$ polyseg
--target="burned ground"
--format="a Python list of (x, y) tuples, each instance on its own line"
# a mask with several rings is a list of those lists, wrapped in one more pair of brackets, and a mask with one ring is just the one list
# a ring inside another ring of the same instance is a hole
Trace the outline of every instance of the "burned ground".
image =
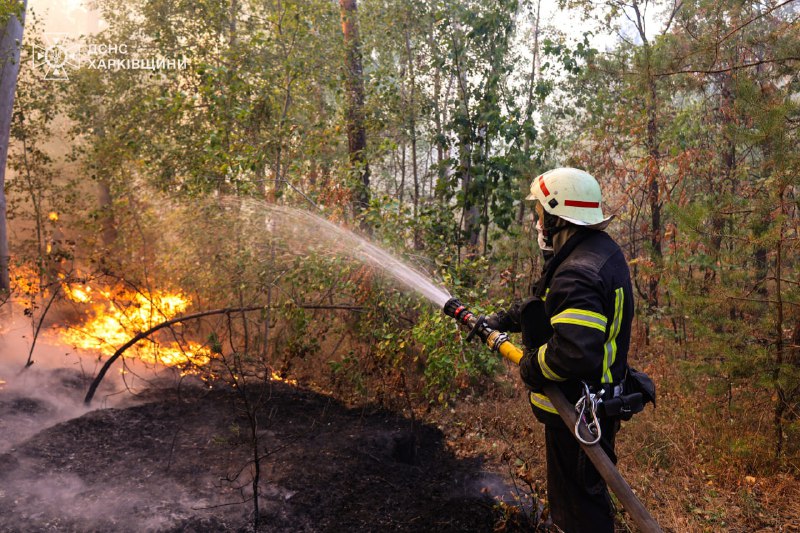
[[(234, 391), (187, 387), (147, 392), (146, 398), (126, 407), (98, 409), (47, 428), (0, 454), (0, 531), (245, 531), (253, 529), (252, 476), (248, 463), (253, 455), (251, 428)], [(502, 485), (500, 478), (486, 470), (480, 457), (457, 458), (446, 448), (441, 431), (425, 424), (413, 428), (410, 420), (399, 414), (371, 408), (351, 409), (326, 396), (280, 383), (269, 383), (250, 396), (259, 402), (259, 451), (261, 455), (260, 514), (264, 531), (491, 531), (502, 518), (502, 509), (484, 487)], [(0, 420), (31, 419), (54, 407), (0, 390)]]

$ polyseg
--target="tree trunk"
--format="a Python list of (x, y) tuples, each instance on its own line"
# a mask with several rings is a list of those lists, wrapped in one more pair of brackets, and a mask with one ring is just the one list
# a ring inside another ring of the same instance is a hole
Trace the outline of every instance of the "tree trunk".
[(776, 243), (774, 276), (775, 280), (775, 294), (774, 298), (775, 318), (774, 332), (775, 358), (772, 379), (776, 397), (773, 413), (773, 429), (775, 437), (774, 454), (775, 459), (778, 460), (783, 452), (784, 444), (783, 420), (787, 404), (787, 395), (781, 380), (785, 358), (784, 327), (784, 310), (782, 285), (783, 265), (783, 251), (785, 234), (781, 215), (785, 215), (784, 200), (784, 190), (779, 191), (780, 207), (778, 211), (777, 222), (780, 226), (778, 242)]
[[(532, 119), (534, 89), (536, 82), (536, 77), (539, 67), (539, 42), (540, 28), (541, 0), (537, 0), (534, 30), (533, 54), (526, 99), (525, 116), (525, 121), (528, 122)], [(520, 261), (521, 248), (517, 245), (514, 249), (512, 267), (511, 289), (513, 298), (517, 298), (518, 285), (517, 281)], [(524, 235), (526, 230), (525, 223), (526, 203), (524, 199), (528, 195), (527, 183), (523, 183), (522, 195), (522, 199), (519, 203), (516, 218), (520, 232)], [(530, 144), (530, 138), (526, 133), (523, 146), (523, 155), (529, 158)], [(523, 292), (528, 287), (523, 287)]]
[(656, 98), (655, 81), (648, 72), (648, 92), (650, 96), (647, 108), (647, 143), (649, 158), (647, 171), (648, 189), (648, 202), (651, 212), (650, 236), (651, 252), (654, 265), (648, 284), (648, 305), (651, 311), (656, 309), (659, 304), (659, 296), (658, 291), (662, 258), (661, 231), (660, 167), (660, 155), (658, 145), (658, 127), (656, 119), (657, 109)]
[[(419, 210), (419, 195), (420, 197), (417, 154), (416, 111), (416, 81), (414, 59), (411, 46), (408, 28), (405, 29), (405, 45), (407, 56), (407, 70), (409, 77), (410, 84), (409, 97), (409, 122), (411, 149), (413, 185), (414, 189), (413, 202), (413, 220), (417, 222)], [(421, 247), (421, 237), (418, 224), (414, 224), (414, 228), (413, 237), (414, 249), (418, 251)]]
[[(441, 102), (442, 92), (442, 80), (440, 68), (433, 68), (433, 109), (432, 109), (435, 131), (434, 144), (436, 148), (436, 164), (437, 172), (434, 196), (441, 204), (444, 200), (447, 185), (446, 181), (447, 175), (444, 163), (445, 153), (443, 127), (445, 119), (443, 111), (443, 106)], [(430, 48), (432, 60), (437, 52), (437, 41), (435, 35), (435, 28), (432, 23), (429, 28), (428, 37), (428, 44)]]
[[(720, 150), (720, 159), (721, 179), (719, 183), (715, 183), (713, 176), (709, 176), (709, 196), (718, 198), (729, 190), (734, 190), (733, 183), (736, 165), (736, 143), (732, 132), (734, 96), (731, 90), (732, 79), (730, 73), (723, 73), (720, 77), (720, 94), (717, 112), (724, 149)], [(712, 212), (711, 221), (711, 229), (712, 233), (710, 241), (715, 265), (721, 265), (721, 257), (725, 219), (721, 213), (722, 207), (718, 205)], [(706, 269), (704, 280), (704, 292), (708, 292), (709, 288), (716, 280), (716, 272), (718, 267), (714, 266)]]
[[(453, 38), (455, 64), (458, 87), (465, 124), (461, 126), (459, 137), (459, 170), (461, 177), (463, 200), (461, 223), (462, 230), (467, 238), (468, 250), (468, 255), (475, 254), (480, 235), (480, 215), (477, 206), (473, 200), (472, 159), (474, 133), (469, 110), (469, 93), (467, 89), (467, 76), (461, 64), (461, 49), (456, 34)], [(460, 244), (459, 246), (459, 260), (460, 258)]]
[(635, 24), (641, 40), (644, 52), (644, 72), (646, 124), (646, 137), (645, 142), (648, 155), (645, 171), (647, 190), (647, 201), (650, 208), (650, 252), (653, 265), (653, 269), (647, 282), (646, 298), (649, 312), (653, 313), (659, 307), (659, 287), (663, 257), (662, 248), (662, 232), (660, 186), (661, 173), (660, 168), (659, 129), (657, 119), (658, 105), (656, 79), (652, 71), (653, 57), (652, 49), (645, 31), (645, 22), (637, 0), (634, 0), (632, 6), (635, 13)]
[(406, 176), (406, 146), (405, 141), (402, 141), (401, 146), (400, 171), (401, 178), (400, 183), (398, 189), (398, 196), (400, 205), (402, 205), (404, 201), (404, 196)]
[[(236, 73), (236, 66), (234, 61), (229, 60), (235, 53), (235, 48), (237, 44), (237, 28), (236, 21), (238, 10), (238, 0), (231, 0), (228, 16), (228, 64), (225, 65), (227, 69), (227, 75), (226, 88), (232, 87)], [(224, 113), (224, 148), (225, 158), (227, 159), (231, 153), (231, 139), (234, 126), (234, 117), (235, 97), (233, 91), (227, 90), (227, 95)], [(226, 161), (224, 166), (227, 170), (219, 173), (218, 182), (218, 192), (222, 194), (229, 192), (230, 170), (230, 161)], [(233, 184), (234, 190), (238, 192), (238, 181), (233, 177)]]
[(444, 191), (446, 187), (444, 181), (446, 174), (443, 167), (444, 153), (444, 147), (441, 141), (443, 136), (442, 131), (442, 115), (440, 102), (441, 90), (441, 74), (439, 68), (434, 68), (434, 105), (433, 114), (435, 130), (436, 161), (437, 171), (437, 181), (435, 189), (437, 198), (441, 200)]
[[(113, 197), (111, 189), (111, 184), (109, 180), (100, 178), (98, 181), (97, 192), (97, 200), (102, 224), (101, 229), (101, 241), (103, 246), (107, 251), (117, 239), (117, 231), (113, 208)], [(91, 10), (87, 16), (86, 33), (89, 35), (96, 35), (100, 30), (100, 13), (96, 10)], [(101, 138), (105, 136), (105, 113), (96, 115), (93, 130), (94, 135)]]
[(20, 4), (20, 10), (18, 14), (10, 14), (0, 41), (0, 60), (2, 64), (0, 71), (0, 293), (6, 293), (10, 291), (10, 285), (9, 266), (10, 258), (7, 227), (7, 205), (5, 195), (5, 174), (16, 83), (19, 70), (20, 51), (27, 0), (23, 0)]
[[(286, 165), (283, 164), (284, 132), (290, 107), (293, 101), (292, 88), (296, 77), (289, 65), (289, 55), (291, 49), (287, 51), (285, 47), (281, 47), (286, 57), (285, 56), (286, 65), (284, 69), (285, 76), (284, 95), (283, 103), (277, 129), (276, 153), (274, 165), (274, 176), (275, 182), (273, 200), (276, 201), (282, 196), (286, 183)], [(283, 26), (282, 22), (285, 11), (280, 0), (277, 5), (277, 10), (281, 13), (277, 27), (277, 32), (281, 39), (283, 38)]]
[(361, 215), (368, 205), (370, 197), (369, 189), (370, 177), (370, 172), (365, 152), (367, 143), (364, 121), (364, 91), (362, 61), (357, 21), (357, 0), (339, 0), (344, 41), (346, 52), (346, 127), (348, 140), (349, 160), (354, 179), (353, 209), (356, 216)]

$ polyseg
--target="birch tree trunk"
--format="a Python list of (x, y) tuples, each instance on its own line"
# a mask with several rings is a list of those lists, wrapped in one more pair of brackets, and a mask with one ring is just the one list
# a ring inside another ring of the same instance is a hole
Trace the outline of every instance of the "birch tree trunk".
[(0, 71), (0, 293), (7, 293), (10, 289), (9, 265), (10, 257), (8, 242), (7, 221), (7, 205), (5, 195), (5, 175), (13, 107), (17, 77), (19, 70), (20, 51), (27, 0), (23, 0), (19, 5), (19, 12), (10, 14), (0, 41), (0, 60), (2, 64)]

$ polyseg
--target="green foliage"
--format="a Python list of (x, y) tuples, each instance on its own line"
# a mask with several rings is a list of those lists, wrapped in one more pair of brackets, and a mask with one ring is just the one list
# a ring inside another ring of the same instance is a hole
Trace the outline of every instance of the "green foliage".
[(0, 0), (0, 25), (5, 26), (12, 15), (19, 19), (23, 16), (23, 12), (25, 4), (22, 0)]
[[(250, 195), (272, 190), (279, 197), (289, 184), (297, 183), (310, 168), (330, 166), (330, 146), (327, 141), (334, 127), (330, 102), (339, 79), (322, 65), (335, 63), (337, 50), (331, 43), (338, 28), (338, 14), (329, 2), (283, 2), (278, 5), (253, 2), (239, 2), (239, 12), (231, 13), (229, 2), (178, 3), (168, 2), (127, 3), (105, 0), (99, 3), (112, 27), (101, 35), (112, 42), (126, 42), (130, 50), (149, 50), (159, 56), (184, 60), (188, 68), (160, 71), (158, 81), (132, 73), (94, 82), (90, 90), (102, 106), (97, 113), (112, 113), (114, 107), (123, 106), (130, 111), (113, 122), (120, 128), (103, 134), (126, 147), (128, 157), (144, 162), (152, 171), (145, 176), (160, 189), (190, 196), (214, 191)], [(130, 24), (140, 20), (138, 31), (131, 31)]]
[[(542, 65), (543, 69), (546, 70), (556, 67), (563, 71), (566, 75), (577, 76), (583, 71), (585, 64), (592, 61), (596, 56), (598, 51), (591, 46), (590, 42), (591, 32), (585, 32), (583, 35), (583, 40), (576, 43), (574, 48), (563, 42), (558, 42), (548, 39), (544, 39), (542, 52), (549, 57)], [(550, 92), (543, 89), (540, 92), (541, 96), (546, 96)], [(550, 61), (553, 61), (552, 66)]]
[(432, 314), (428, 313), (421, 316), (412, 329), (412, 337), (418, 347), (418, 358), (424, 364), (425, 392), (429, 399), (444, 403), (456, 398), (461, 390), (482, 376), (491, 376), (496, 368), (497, 356), (478, 343), (465, 343), (461, 345), (453, 340), (457, 335), (457, 329), (453, 320), (440, 313)]
[(515, 56), (511, 48), (516, 2), (503, 1), (490, 4), (472, 2), (457, 7), (444, 16), (436, 34), (448, 48), (447, 60), (443, 64), (444, 70), (457, 82), (456, 101), (445, 131), (454, 154), (448, 162), (456, 171), (439, 180), (438, 193), (444, 200), (455, 200), (450, 207), (468, 213), (462, 226), (464, 239), (473, 239), (480, 226), (495, 224), (503, 229), (508, 228), (513, 219), (513, 203), (519, 199), (517, 183), (526, 169), (529, 155), (522, 151), (526, 137), (531, 141), (536, 135), (530, 116), (524, 116), (519, 101), (520, 92), (509, 82)]
[(286, 307), (281, 314), (282, 318), (286, 321), (287, 327), (291, 334), (287, 339), (286, 348), (287, 357), (298, 357), (303, 358), (307, 356), (316, 356), (320, 347), (320, 340), (325, 339), (320, 334), (320, 330), (311, 314), (305, 310), (298, 308), (292, 309), (290, 305)]
[(360, 359), (351, 351), (339, 361), (328, 361), (334, 383), (340, 383), (353, 390), (360, 396), (368, 396), (368, 388), (365, 382), (365, 377)]

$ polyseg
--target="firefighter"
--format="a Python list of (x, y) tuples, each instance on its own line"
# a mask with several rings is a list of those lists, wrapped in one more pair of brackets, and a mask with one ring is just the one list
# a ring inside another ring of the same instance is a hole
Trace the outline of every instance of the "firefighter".
[[(503, 331), (521, 331), (525, 348), (520, 365), (521, 377), (529, 389), (529, 399), (536, 418), (545, 425), (548, 497), (552, 522), (567, 533), (614, 532), (614, 511), (605, 482), (582, 450), (572, 431), (562, 420), (542, 390), (544, 384), (556, 382), (570, 402), (577, 402), (585, 384), (595, 393), (608, 400), (621, 394), (627, 367), (627, 359), (634, 306), (629, 269), (620, 247), (604, 230), (614, 216), (604, 216), (601, 205), (601, 190), (596, 180), (587, 172), (572, 168), (557, 168), (534, 178), (528, 200), (534, 200), (538, 243), (546, 259), (542, 277), (533, 285), (531, 298), (487, 318), (488, 326)], [(601, 438), (599, 444), (615, 464), (614, 441), (621, 422), (617, 416), (600, 417)]]

